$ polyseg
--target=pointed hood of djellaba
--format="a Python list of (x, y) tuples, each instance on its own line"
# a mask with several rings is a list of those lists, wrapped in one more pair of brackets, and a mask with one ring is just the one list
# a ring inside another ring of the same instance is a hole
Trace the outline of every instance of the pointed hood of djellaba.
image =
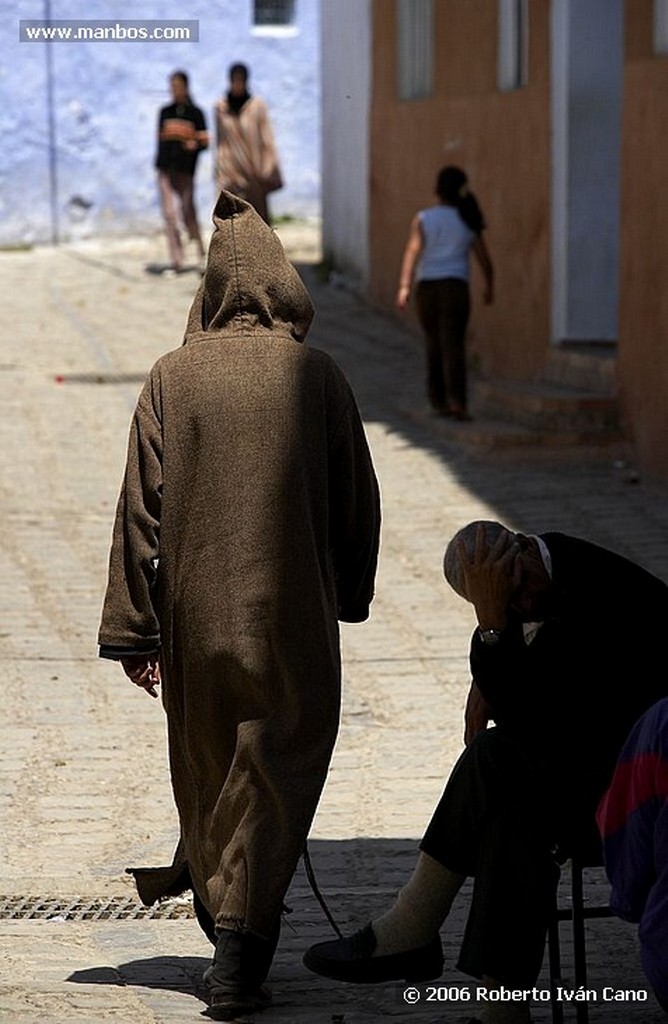
[(213, 332), (241, 334), (261, 330), (278, 330), (289, 334), (297, 341), (303, 341), (314, 316), (314, 309), (309, 295), (296, 270), (287, 257), (279, 238), (248, 203), (228, 192), (222, 190), (213, 213), (214, 231), (210, 244), (206, 270), (189, 312), (184, 343), (211, 337)]

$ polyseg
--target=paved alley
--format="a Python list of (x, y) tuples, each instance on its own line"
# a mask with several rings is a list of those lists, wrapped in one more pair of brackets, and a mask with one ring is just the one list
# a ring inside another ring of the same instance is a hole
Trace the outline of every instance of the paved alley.
[[(173, 901), (145, 915), (138, 906), (126, 865), (169, 863), (178, 834), (167, 769), (162, 707), (128, 683), (117, 665), (97, 660), (95, 643), (111, 530), (131, 412), (147, 371), (160, 354), (179, 345), (198, 275), (193, 272), (169, 279), (146, 273), (145, 266), (163, 257), (160, 237), (0, 253), (0, 279), (5, 298), (0, 358), (1, 418), (0, 650), (4, 672), (0, 758), (2, 877), (0, 885), (0, 1020), (5, 1024), (184, 1024), (204, 1019), (200, 978), (212, 949), (197, 927), (188, 901)], [(346, 292), (318, 279), (318, 225), (287, 224), (277, 230), (311, 290), (318, 314), (309, 341), (334, 355), (356, 390), (383, 493), (384, 525), (377, 593), (369, 623), (343, 627), (345, 693), (341, 733), (309, 846), (319, 885), (343, 931), (357, 927), (383, 908), (411, 871), (418, 841), (461, 747), (463, 705), (469, 682), (467, 653), (474, 612), (445, 586), (440, 569), (444, 546), (456, 529), (473, 518), (496, 518), (531, 533), (553, 528), (587, 537), (635, 559), (668, 581), (668, 505), (666, 491), (637, 476), (627, 451), (491, 450), (468, 442), (476, 426), (434, 420), (425, 411), (421, 341), (394, 317), (372, 311)], [(263, 1024), (463, 1023), (477, 1004), (466, 997), (476, 987), (453, 967), (467, 909), (465, 891), (443, 932), (447, 968), (432, 998), (422, 984), (415, 1005), (404, 1001), (403, 986), (347, 987), (312, 976), (300, 964), (304, 947), (333, 934), (300, 867), (288, 898), (291, 907), (270, 980), (275, 1004), (259, 1018)], [(588, 924), (592, 1024), (658, 1024), (666, 1019), (654, 1002), (604, 1001), (603, 991), (646, 992), (631, 926), (605, 919)], [(605, 903), (607, 889), (599, 871), (590, 873), (590, 893)], [(536, 1024), (550, 1021), (550, 1005), (539, 997), (533, 1010)], [(572, 968), (565, 929), (564, 989), (570, 991)]]

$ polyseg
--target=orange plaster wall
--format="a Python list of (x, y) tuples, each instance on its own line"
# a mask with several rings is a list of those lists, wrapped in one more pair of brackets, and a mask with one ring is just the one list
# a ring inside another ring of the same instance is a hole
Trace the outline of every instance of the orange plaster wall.
[(668, 480), (668, 286), (668, 203), (666, 199), (668, 176), (668, 151), (662, 126), (668, 123), (668, 56), (628, 62), (625, 72), (625, 95), (623, 117), (620, 295), (620, 316), (618, 374), (622, 412), (634, 438), (640, 463), (653, 475)]
[(626, 60), (631, 62), (650, 57), (652, 53), (652, 45), (654, 6), (654, 0), (627, 0), (624, 13), (624, 42)]
[(370, 299), (385, 307), (393, 304), (401, 257), (413, 213), (434, 201), (433, 188), (437, 170), (448, 162), (464, 167), (488, 221), (486, 237), (496, 269), (496, 303), (487, 309), (480, 301), (482, 280), (475, 266), (472, 283), (474, 306), (469, 344), (485, 374), (519, 378), (534, 376), (542, 367), (549, 342), (549, 178), (550, 156), (548, 0), (531, 0), (529, 86), (510, 92), (500, 92), (496, 87), (497, 0), (440, 0), (436, 6), (436, 77), (434, 95), (426, 100), (399, 102), (396, 97), (394, 4), (384, 0), (374, 0), (373, 106), (371, 114)]

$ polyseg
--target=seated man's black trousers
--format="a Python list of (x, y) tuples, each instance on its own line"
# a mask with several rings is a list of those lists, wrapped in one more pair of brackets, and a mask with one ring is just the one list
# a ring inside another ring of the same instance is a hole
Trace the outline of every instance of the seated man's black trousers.
[(419, 848), (455, 873), (473, 877), (473, 896), (457, 968), (477, 979), (487, 975), (507, 987), (533, 987), (540, 971), (559, 872), (553, 855), (554, 839), (550, 834), (550, 786), (542, 783), (542, 772), (529, 760), (517, 742), (501, 728), (492, 728), (478, 735), (457, 761)]

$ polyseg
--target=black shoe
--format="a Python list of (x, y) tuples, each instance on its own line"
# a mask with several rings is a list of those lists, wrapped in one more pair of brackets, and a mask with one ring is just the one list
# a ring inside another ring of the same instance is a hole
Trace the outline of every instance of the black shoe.
[(377, 943), (371, 924), (349, 937), (315, 945), (306, 951), (303, 958), (304, 965), (313, 972), (334, 979), (354, 983), (375, 983), (397, 980), (412, 982), (425, 981), (437, 978), (442, 974), (444, 961), (440, 937), (436, 936), (428, 945), (401, 953), (372, 957)]

